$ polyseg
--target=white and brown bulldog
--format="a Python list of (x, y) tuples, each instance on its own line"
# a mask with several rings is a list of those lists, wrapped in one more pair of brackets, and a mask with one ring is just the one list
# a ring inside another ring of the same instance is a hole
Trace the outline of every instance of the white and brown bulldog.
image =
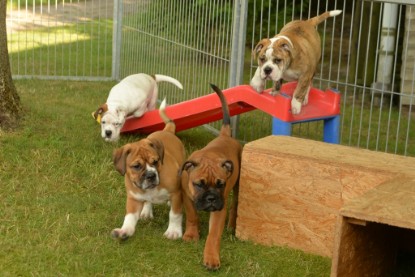
[(213, 85), (211, 85), (220, 98), (223, 111), (223, 124), (219, 136), (213, 140), (202, 149), (192, 153), (182, 167), (181, 174), (182, 179), (183, 201), (186, 214), (186, 229), (183, 238), (186, 241), (195, 241), (199, 240), (199, 221), (197, 211), (205, 211), (210, 213), (209, 226), (209, 233), (205, 245), (203, 258), (203, 262), (206, 267), (211, 270), (217, 270), (220, 266), (220, 242), (225, 223), (227, 212), (228, 195), (233, 191), (232, 204), (229, 217), (228, 227), (234, 229), (236, 225), (240, 164), (242, 147), (238, 141), (231, 137), (231, 132), (229, 112), (225, 97), (220, 89)]
[(126, 207), (126, 213), (122, 227), (112, 230), (112, 237), (117, 239), (124, 240), (133, 235), (138, 219), (153, 218), (152, 205), (170, 201), (169, 224), (164, 236), (170, 239), (176, 239), (182, 237), (182, 197), (180, 181), (178, 173), (185, 159), (185, 150), (183, 144), (175, 134), (176, 127), (173, 121), (168, 118), (165, 113), (165, 99), (159, 108), (160, 114), (166, 124), (164, 130), (154, 132), (147, 137), (136, 142), (127, 144), (120, 148), (115, 150), (113, 154), (113, 159), (116, 170), (125, 177), (125, 184), (127, 196)]
[(316, 69), (321, 57), (321, 46), (320, 37), (315, 27), (328, 18), (340, 14), (342, 10), (334, 10), (322, 14), (308, 20), (298, 20), (290, 22), (281, 29), (280, 33), (272, 38), (266, 38), (261, 40), (256, 46), (253, 51), (253, 57), (258, 56), (258, 67), (250, 84), (257, 92), (261, 93), (264, 89), (266, 80), (271, 80), (275, 82), (271, 95), (279, 93), (282, 80), (291, 81), (298, 80), (297, 86), (293, 94), (291, 105), (291, 110), (292, 114), (300, 114), (302, 105), (306, 105), (308, 101), (308, 95)]
[(124, 124), (127, 117), (141, 117), (144, 113), (155, 109), (158, 95), (158, 89), (157, 82), (165, 81), (173, 84), (183, 90), (182, 84), (177, 80), (171, 77), (159, 74), (151, 75), (141, 73), (128, 76), (122, 80), (112, 88), (107, 99), (106, 103), (100, 106), (93, 115), (96, 120), (101, 124), (101, 136), (107, 141), (113, 142), (119, 139), (120, 132)]

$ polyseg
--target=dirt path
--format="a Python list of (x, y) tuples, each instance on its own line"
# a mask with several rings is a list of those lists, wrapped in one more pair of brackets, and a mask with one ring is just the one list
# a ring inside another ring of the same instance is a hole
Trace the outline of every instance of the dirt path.
[[(10, 9), (7, 10), (6, 24), (8, 32), (18, 31), (22, 31), (30, 29), (49, 27), (57, 27), (78, 22), (88, 21), (92, 19), (107, 19), (113, 17), (114, 5), (114, 0), (78, 0), (78, 2), (72, 3), (63, 3), (47, 5), (39, 5), (31, 7), (25, 7)], [(129, 0), (123, 1), (124, 9), (124, 13), (133, 10), (133, 6), (140, 4), (144, 4), (148, 2), (148, 0), (140, 1)]]

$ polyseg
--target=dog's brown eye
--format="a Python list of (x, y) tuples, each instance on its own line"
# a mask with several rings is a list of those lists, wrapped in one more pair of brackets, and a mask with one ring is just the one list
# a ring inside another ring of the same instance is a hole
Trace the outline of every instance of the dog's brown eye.
[(217, 189), (221, 189), (221, 188), (225, 187), (225, 182), (221, 180), (217, 180), (216, 183), (216, 187)]
[(136, 164), (131, 167), (136, 170), (140, 170), (142, 168), (140, 164)]
[(158, 164), (158, 160), (154, 160), (152, 163), (153, 166), (156, 166)]
[(196, 188), (203, 189), (205, 188), (205, 183), (202, 179), (201, 181), (195, 182), (193, 184)]
[(259, 61), (263, 63), (264, 61), (265, 63), (265, 57), (261, 57), (260, 56)]
[(274, 58), (274, 63), (278, 64), (281, 63), (282, 59), (280, 59), (276, 58), (275, 60)]

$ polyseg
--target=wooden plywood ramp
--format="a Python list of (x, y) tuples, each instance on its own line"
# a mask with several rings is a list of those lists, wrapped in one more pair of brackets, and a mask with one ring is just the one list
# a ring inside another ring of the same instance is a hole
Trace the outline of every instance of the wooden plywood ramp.
[[(343, 216), (349, 220), (347, 224), (354, 220), (354, 225), (364, 229), (367, 221), (376, 222), (407, 228), (414, 228), (414, 218), (415, 201), (412, 191), (415, 178), (415, 159), (411, 158), (291, 137), (281, 136), (269, 136), (245, 145), (242, 158), (238, 215), (236, 233), (237, 237), (243, 240), (251, 240), (261, 244), (285, 246), (328, 257), (339, 257), (339, 253), (333, 253), (339, 250), (340, 240), (336, 235), (340, 233), (343, 222), (338, 219)], [(386, 206), (381, 203), (391, 203)], [(410, 213), (413, 217), (408, 220)]]

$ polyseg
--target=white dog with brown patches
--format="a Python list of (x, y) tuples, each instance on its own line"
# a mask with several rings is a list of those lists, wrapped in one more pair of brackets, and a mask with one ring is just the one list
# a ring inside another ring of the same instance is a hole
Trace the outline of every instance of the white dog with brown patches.
[(340, 14), (342, 10), (333, 10), (304, 21), (298, 20), (290, 22), (281, 29), (280, 33), (272, 38), (266, 38), (261, 40), (256, 46), (253, 51), (253, 57), (258, 56), (258, 67), (250, 84), (257, 92), (261, 93), (264, 89), (266, 80), (272, 80), (275, 84), (271, 94), (272, 95), (279, 93), (282, 80), (291, 81), (298, 80), (297, 86), (294, 92), (291, 103), (291, 110), (292, 114), (300, 114), (302, 105), (306, 105), (308, 101), (308, 95), (316, 69), (321, 57), (321, 46), (320, 37), (315, 27), (326, 19)]
[(124, 124), (127, 117), (141, 117), (144, 113), (155, 109), (158, 95), (158, 89), (157, 82), (165, 81), (173, 84), (182, 90), (183, 88), (182, 84), (177, 80), (171, 77), (159, 74), (151, 75), (141, 73), (128, 76), (122, 80), (112, 88), (107, 99), (106, 103), (100, 106), (93, 115), (96, 120), (101, 123), (101, 136), (107, 141), (113, 142), (119, 139), (120, 132)]

